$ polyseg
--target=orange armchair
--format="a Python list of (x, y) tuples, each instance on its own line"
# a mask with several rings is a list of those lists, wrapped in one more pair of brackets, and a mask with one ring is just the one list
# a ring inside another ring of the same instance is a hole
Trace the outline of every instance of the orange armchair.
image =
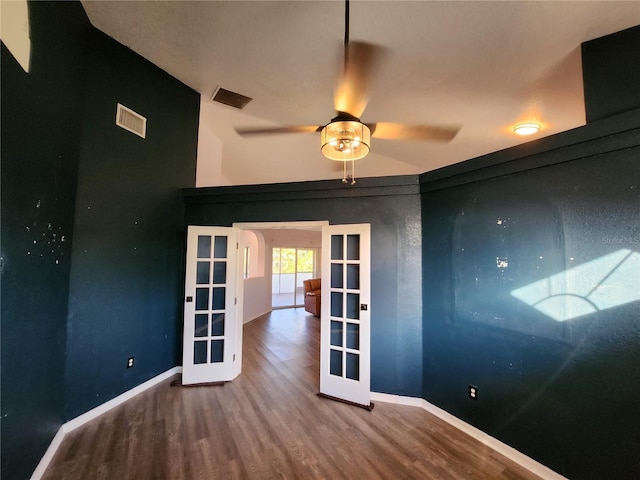
[(303, 282), (305, 294), (304, 300), (305, 310), (310, 313), (318, 317), (320, 316), (321, 300), (321, 279), (314, 279), (304, 280)]

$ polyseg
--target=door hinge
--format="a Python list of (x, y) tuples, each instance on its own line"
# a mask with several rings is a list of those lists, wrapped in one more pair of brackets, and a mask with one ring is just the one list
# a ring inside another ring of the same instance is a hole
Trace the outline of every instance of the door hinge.
[(237, 297), (234, 297), (234, 305), (237, 305)]
[(233, 354), (233, 361), (237, 360), (236, 359), (236, 354)]
[(239, 244), (240, 243), (236, 242), (236, 250), (240, 249), (239, 248)]

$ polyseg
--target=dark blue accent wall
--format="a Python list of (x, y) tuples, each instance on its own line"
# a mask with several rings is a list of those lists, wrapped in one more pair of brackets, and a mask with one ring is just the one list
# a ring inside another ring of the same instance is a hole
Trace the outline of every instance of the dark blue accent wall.
[(416, 176), (373, 179), (359, 179), (356, 187), (343, 186), (340, 180), (273, 185), (195, 189), (185, 191), (187, 224), (230, 226), (233, 222), (314, 221), (328, 221), (332, 224), (371, 223), (371, 387), (373, 391), (420, 397), (422, 364), (421, 345), (422, 317), (420, 291), (421, 280), (420, 198)]
[(81, 127), (82, 97), (77, 94), (84, 89), (84, 40), (89, 24), (80, 3), (55, 4), (39, 2), (29, 5), (29, 19), (31, 27), (31, 60), (29, 73), (25, 73), (3, 43), (1, 55), (2, 138), (1, 163), (1, 234), (2, 262), (1, 270), (2, 408), (2, 479), (28, 479), (63, 420), (67, 304), (77, 168)]
[[(184, 237), (181, 189), (194, 184), (199, 104), (199, 95), (147, 61), (91, 27), (80, 2), (29, 2), (31, 61), (30, 73), (25, 73), (2, 44), (2, 475), (3, 480), (29, 478), (62, 423), (176, 365), (180, 343), (182, 264)], [(147, 136), (144, 140), (114, 125), (117, 101), (148, 117)], [(128, 356), (135, 356), (135, 367), (128, 370), (124, 367)]]
[[(229, 225), (235, 222), (326, 220), (334, 224), (370, 222), (372, 235), (372, 390), (424, 398), (571, 478), (640, 478), (640, 368), (640, 302), (634, 298), (640, 275), (635, 263), (640, 250), (640, 116), (637, 85), (638, 28), (583, 46), (588, 119), (596, 121), (582, 128), (420, 176), (360, 179), (354, 188), (336, 181), (185, 190), (194, 183), (199, 95), (90, 26), (79, 2), (34, 2), (29, 4), (32, 51), (31, 71), (26, 75), (2, 44), (1, 289), (2, 479), (28, 479), (61, 424), (180, 363), (184, 224)], [(574, 295), (584, 314), (575, 317), (576, 309), (545, 308), (539, 280), (560, 289), (557, 274), (582, 267), (568, 284), (593, 286)], [(148, 137), (144, 140), (114, 126), (117, 101), (148, 117)], [(467, 399), (467, 384), (479, 387), (478, 402)], [(136, 358), (133, 370), (124, 368), (130, 355)]]
[(640, 25), (586, 42), (582, 44), (582, 56), (583, 76), (586, 116), (588, 122), (606, 118), (613, 115), (640, 108), (640, 96), (639, 92), (640, 78), (640, 55), (637, 50), (640, 46)]
[[(179, 190), (194, 184), (199, 104), (199, 95), (135, 53), (99, 32), (93, 31), (89, 40), (91, 55), (87, 62), (87, 84), (84, 107), (73, 243), (67, 338), (65, 416), (72, 418), (177, 365), (181, 331), (181, 286), (183, 282), (183, 208)], [(147, 136), (143, 139), (115, 125), (116, 103), (124, 105), (147, 118)], [(134, 368), (126, 369), (127, 357), (135, 357)]]
[[(422, 175), (424, 355), (423, 398), (572, 479), (640, 478), (640, 407), (640, 173), (640, 110), (483, 158), (450, 169)], [(468, 384), (478, 386), (478, 401), (468, 399)]]

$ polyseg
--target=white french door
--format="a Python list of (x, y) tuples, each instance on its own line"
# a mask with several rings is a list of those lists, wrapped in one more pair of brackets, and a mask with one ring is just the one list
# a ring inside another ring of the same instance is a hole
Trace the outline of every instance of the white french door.
[(240, 357), (242, 324), (236, 308), (237, 244), (237, 229), (228, 227), (216, 227), (188, 226), (187, 238), (185, 284), (183, 354), (182, 384), (208, 383), (232, 380), (239, 372), (239, 368), (233, 368), (237, 353)]
[(360, 405), (367, 408), (372, 408), (370, 400), (370, 224), (357, 224), (355, 225), (336, 225), (324, 226), (322, 230), (322, 282), (320, 380), (320, 394)]

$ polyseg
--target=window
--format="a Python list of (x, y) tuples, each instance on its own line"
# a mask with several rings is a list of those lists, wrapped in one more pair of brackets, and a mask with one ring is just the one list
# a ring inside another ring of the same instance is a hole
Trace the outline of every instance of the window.
[(242, 274), (244, 279), (248, 279), (260, 277), (264, 277), (265, 271), (265, 245), (263, 236), (259, 232), (249, 231), (242, 232), (240, 239), (240, 245), (243, 249), (242, 268), (243, 266)]
[(243, 274), (243, 278), (249, 278), (250, 270), (250, 248), (251, 247), (247, 246), (244, 249), (244, 255)]
[(316, 270), (316, 260), (317, 248), (302, 248), (274, 247), (272, 251), (272, 294), (273, 296), (272, 307), (281, 307), (302, 306), (304, 303), (304, 294), (303, 281), (309, 279), (314, 278)]

